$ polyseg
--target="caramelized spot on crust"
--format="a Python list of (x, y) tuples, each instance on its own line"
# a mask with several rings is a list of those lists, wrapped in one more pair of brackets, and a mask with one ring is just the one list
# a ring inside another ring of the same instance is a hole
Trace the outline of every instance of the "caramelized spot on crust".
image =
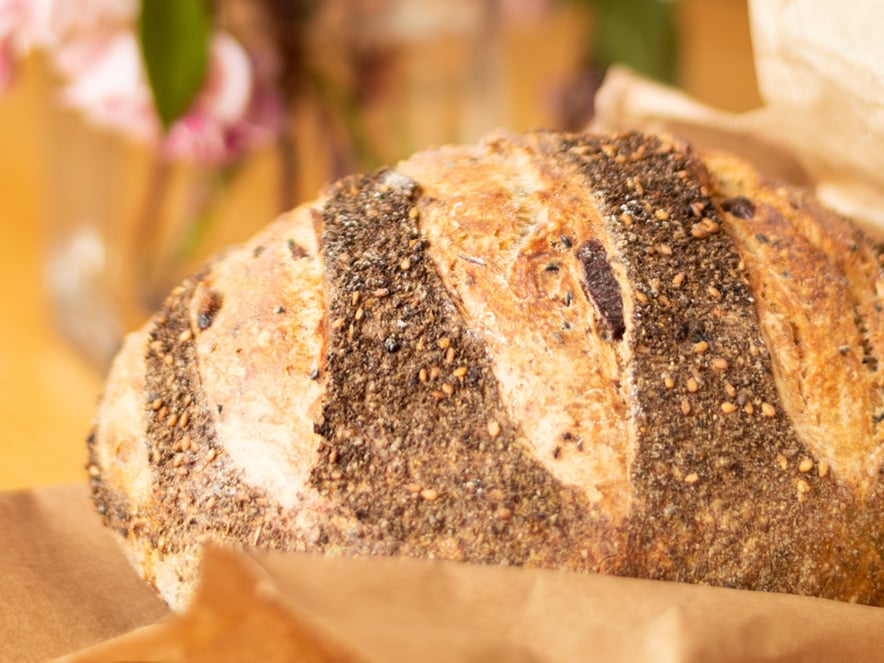
[(606, 255), (604, 247), (599, 240), (593, 239), (583, 243), (577, 251), (577, 258), (581, 265), (583, 272), (583, 278), (582, 285), (584, 293), (595, 306), (605, 321), (609, 338), (615, 341), (621, 341), (625, 330), (623, 314), (623, 305), (619, 285), (614, 275)]

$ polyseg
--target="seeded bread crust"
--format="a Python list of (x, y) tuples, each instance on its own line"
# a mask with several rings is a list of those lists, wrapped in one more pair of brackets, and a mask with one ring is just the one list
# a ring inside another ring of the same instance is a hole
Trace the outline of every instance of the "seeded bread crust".
[(287, 214), (244, 245), (230, 249), (176, 289), (145, 328), (129, 337), (112, 368), (90, 440), (90, 473), (96, 506), (141, 572), (176, 609), (191, 595), (202, 542), (343, 554), (402, 555), (557, 568), (813, 595), (884, 605), (884, 538), (881, 251), (847, 221), (823, 209), (804, 191), (766, 181), (750, 166), (725, 154), (698, 154), (680, 140), (640, 134), (570, 135), (543, 132), (519, 136), (498, 133), (477, 144), (423, 152), (389, 170), (339, 181), (319, 200)]

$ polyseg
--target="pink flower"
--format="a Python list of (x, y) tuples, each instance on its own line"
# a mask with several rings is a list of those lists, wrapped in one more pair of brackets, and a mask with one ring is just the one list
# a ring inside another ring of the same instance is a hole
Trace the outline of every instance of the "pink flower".
[(64, 81), (61, 97), (64, 104), (81, 112), (87, 121), (98, 126), (120, 131), (137, 139), (158, 143), (166, 157), (221, 164), (270, 140), (282, 127), (284, 114), (281, 96), (272, 83), (276, 73), (262, 66), (229, 34), (217, 32), (211, 37), (208, 70), (204, 85), (186, 114), (172, 125), (167, 135), (162, 135), (133, 27), (139, 0), (0, 0), (0, 91), (12, 77), (16, 56), (38, 46), (46, 50), (54, 67)]
[(62, 102), (80, 111), (86, 120), (98, 126), (119, 130), (141, 140), (152, 140), (157, 137), (159, 129), (150, 91), (146, 81), (137, 43), (133, 34), (127, 30), (109, 34), (99, 34), (88, 39), (73, 40), (55, 51), (54, 63), (58, 71), (69, 81), (62, 90)]
[(22, 54), (26, 53), (37, 39), (37, 35), (42, 31), (40, 27), (44, 22), (42, 17), (46, 3), (41, 1), (28, 2), (28, 0), (0, 0), (0, 91), (6, 88), (11, 81), (14, 74), (17, 61)]
[(256, 78), (254, 64), (239, 43), (225, 33), (216, 33), (211, 40), (209, 69), (205, 85), (187, 114), (172, 125), (163, 145), (165, 154), (171, 158), (193, 160), (208, 163), (224, 163), (269, 141), (281, 128), (284, 114), (281, 98), (267, 81)]

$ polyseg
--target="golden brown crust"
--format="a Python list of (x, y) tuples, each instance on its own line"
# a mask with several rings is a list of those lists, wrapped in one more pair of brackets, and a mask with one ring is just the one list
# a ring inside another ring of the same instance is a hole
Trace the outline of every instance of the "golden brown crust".
[(881, 276), (878, 250), (847, 222), (822, 209), (804, 193), (763, 181), (749, 166), (723, 154), (698, 155), (680, 141), (645, 135), (585, 136), (538, 133), (525, 136), (494, 135), (481, 144), (421, 153), (390, 171), (338, 183), (321, 201), (297, 210), (245, 245), (220, 257), (175, 291), (145, 331), (129, 340), (110, 377), (91, 448), (96, 502), (145, 575), (178, 607), (187, 597), (200, 542), (210, 539), (257, 546), (358, 554), (404, 554), (575, 569), (810, 594), (880, 604), (884, 601), (881, 457)]

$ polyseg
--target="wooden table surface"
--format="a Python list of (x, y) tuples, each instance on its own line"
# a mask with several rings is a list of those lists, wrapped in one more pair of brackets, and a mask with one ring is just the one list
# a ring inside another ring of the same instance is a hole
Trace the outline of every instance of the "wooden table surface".
[(0, 411), (0, 489), (83, 481), (84, 440), (89, 431), (91, 414), (100, 388), (100, 376), (55, 334), (44, 292), (42, 271), (43, 223), (46, 194), (44, 164), (51, 147), (42, 141), (41, 125), (46, 119), (39, 104), (41, 80), (24, 74), (0, 99), (0, 220), (3, 238), (0, 242)]
[[(54, 151), (64, 147), (48, 144), (44, 133), (45, 109), (40, 106), (42, 80), (25, 70), (9, 91), (0, 96), (0, 221), (4, 236), (0, 244), (0, 461), (0, 490), (84, 481), (85, 441), (103, 377), (75, 352), (54, 330), (43, 286), (42, 262), (45, 237), (44, 219), (47, 206), (46, 166)], [(684, 30), (682, 78), (686, 90), (703, 100), (736, 110), (745, 109), (757, 103), (752, 70), (745, 2), (741, 0), (683, 0), (679, 9)]]

